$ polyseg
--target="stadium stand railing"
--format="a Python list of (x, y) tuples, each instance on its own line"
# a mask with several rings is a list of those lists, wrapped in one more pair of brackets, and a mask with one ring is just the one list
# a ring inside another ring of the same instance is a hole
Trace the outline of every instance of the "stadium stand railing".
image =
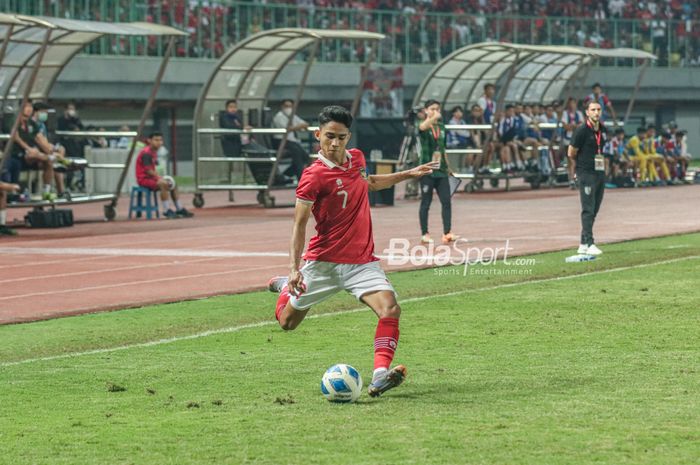
[[(659, 58), (655, 66), (669, 67), (700, 65), (700, 38), (694, 31), (700, 30), (700, 20), (659, 18), (633, 19), (545, 16), (424, 12), (310, 7), (286, 4), (194, 0), (163, 2), (144, 0), (40, 0), (31, 2), (20, 0), (0, 0), (0, 12), (115, 22), (149, 21), (181, 28), (189, 33), (177, 42), (176, 57), (217, 58), (234, 44), (257, 32), (280, 27), (360, 30), (382, 33), (388, 37), (378, 45), (376, 61), (380, 63), (407, 64), (412, 63), (435, 63), (455, 50), (473, 43), (491, 41), (538, 45), (569, 45), (603, 48), (629, 47), (655, 53)], [(93, 54), (158, 56), (164, 52), (165, 42), (162, 38), (106, 37), (87, 47), (86, 52)], [(323, 45), (318, 53), (318, 60), (328, 62), (364, 62), (367, 46), (342, 40), (337, 40)], [(635, 60), (615, 58), (601, 64), (614, 66), (637, 66)]]

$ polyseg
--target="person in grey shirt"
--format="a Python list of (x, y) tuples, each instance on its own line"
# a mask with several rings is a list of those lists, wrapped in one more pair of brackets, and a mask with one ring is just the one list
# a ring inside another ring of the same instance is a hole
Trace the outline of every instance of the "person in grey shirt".
[[(292, 118), (290, 130), (286, 135), (287, 141), (282, 154), (282, 158), (289, 158), (291, 162), (290, 167), (282, 174), (291, 177), (295, 177), (298, 182), (301, 178), (302, 172), (308, 164), (310, 160), (309, 154), (302, 146), (295, 132), (307, 129), (310, 125), (296, 114)], [(282, 101), (280, 111), (273, 117), (272, 124), (272, 128), (287, 128), (291, 117), (294, 106), (294, 101), (290, 99), (286, 99)], [(273, 138), (274, 149), (278, 149), (283, 139), (284, 134), (275, 134)]]

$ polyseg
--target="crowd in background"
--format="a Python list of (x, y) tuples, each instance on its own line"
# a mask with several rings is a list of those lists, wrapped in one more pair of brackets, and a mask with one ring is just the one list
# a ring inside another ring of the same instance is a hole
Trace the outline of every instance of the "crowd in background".
[[(389, 36), (380, 47), (378, 60), (385, 63), (430, 63), (439, 60), (457, 48), (481, 41), (499, 41), (532, 44), (575, 45), (604, 48), (629, 47), (646, 50), (659, 55), (659, 65), (689, 66), (700, 65), (700, 1), (663, 0), (659, 1), (600, 0), (562, 1), (469, 0), (458, 2), (443, 0), (276, 0), (228, 2), (204, 0), (89, 0), (78, 2), (63, 0), (46, 0), (34, 3), (0, 0), (7, 11), (104, 21), (146, 21), (174, 26), (187, 31), (190, 35), (179, 40), (176, 51), (177, 56), (217, 58), (235, 43), (256, 32), (279, 27), (304, 27), (336, 29), (357, 29), (384, 33)], [(143, 39), (113, 38), (92, 46), (92, 53), (145, 54), (152, 55), (163, 53), (163, 41), (155, 38)], [(322, 48), (319, 59), (329, 61), (362, 61), (366, 52), (363, 45), (340, 41), (338, 45)], [(615, 65), (628, 65), (632, 63), (617, 61)]]

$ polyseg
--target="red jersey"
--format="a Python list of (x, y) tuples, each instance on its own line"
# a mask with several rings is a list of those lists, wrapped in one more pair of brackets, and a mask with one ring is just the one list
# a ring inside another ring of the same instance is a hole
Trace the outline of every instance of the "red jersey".
[(136, 178), (138, 183), (148, 179), (154, 179), (154, 176), (147, 175), (147, 171), (151, 170), (155, 171), (158, 163), (157, 154), (149, 146), (145, 146), (139, 153), (136, 160)]
[(341, 167), (319, 154), (319, 158), (308, 167), (304, 171), (296, 191), (297, 200), (313, 205), (312, 210), (316, 223), (317, 234), (310, 240), (304, 259), (347, 264), (363, 264), (379, 260), (374, 255), (374, 249), (365, 160), (363, 153), (357, 149), (347, 151), (347, 161)]

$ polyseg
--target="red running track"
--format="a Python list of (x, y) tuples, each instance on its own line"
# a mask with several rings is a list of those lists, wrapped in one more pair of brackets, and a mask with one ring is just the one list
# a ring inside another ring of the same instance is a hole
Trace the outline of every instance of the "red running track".
[[(196, 211), (196, 218), (175, 220), (126, 220), (126, 201), (121, 202), (117, 222), (102, 222), (102, 204), (76, 206), (73, 211), (80, 222), (71, 228), (48, 230), (19, 228), (19, 237), (0, 238), (0, 323), (14, 323), (91, 312), (117, 309), (263, 289), (270, 276), (287, 273), (287, 253), (293, 214), (292, 208), (263, 209), (255, 205), (254, 193), (236, 194), (237, 203), (229, 204), (226, 193), (206, 194), (207, 207)], [(453, 230), (469, 241), (462, 247), (495, 248), (509, 244), (512, 256), (575, 247), (579, 236), (579, 206), (576, 192), (560, 189), (518, 190), (509, 193), (488, 191), (475, 194), (457, 194), (453, 203)], [(595, 229), (598, 244), (609, 242), (700, 230), (700, 219), (695, 213), (700, 202), (700, 185), (661, 188), (608, 190)], [(416, 245), (420, 234), (417, 215), (418, 201), (397, 200), (396, 206), (373, 208), (376, 254), (383, 254), (391, 238), (406, 238)], [(441, 227), (439, 202), (436, 197), (431, 210), (430, 225), (434, 236), (439, 237)], [(293, 200), (291, 192), (277, 194), (278, 200)], [(10, 210), (10, 220), (24, 214), (23, 210)], [(403, 268), (390, 266), (383, 260), (386, 269)], [(310, 225), (307, 238), (313, 233)]]

